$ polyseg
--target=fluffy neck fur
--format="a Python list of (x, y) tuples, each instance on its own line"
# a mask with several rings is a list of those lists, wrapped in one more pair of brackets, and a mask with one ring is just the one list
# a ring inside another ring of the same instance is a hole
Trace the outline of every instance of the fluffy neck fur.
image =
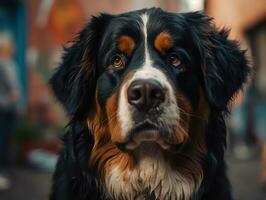
[(202, 170), (200, 164), (195, 162), (194, 169), (198, 172), (194, 172), (188, 168), (176, 169), (171, 165), (171, 161), (167, 160), (157, 145), (149, 144), (144, 144), (138, 148), (134, 154), (135, 162), (134, 168), (129, 168), (123, 169), (119, 167), (119, 165), (113, 167), (108, 171), (106, 172), (104, 181), (106, 189), (114, 199), (139, 200), (145, 199), (153, 196), (153, 199), (164, 200), (168, 199), (175, 200), (189, 200), (193, 193), (197, 191), (202, 179)]
[[(155, 144), (149, 143), (144, 143), (137, 148), (133, 153), (121, 152), (111, 141), (108, 126), (99, 126), (99, 120), (89, 121), (89, 127), (94, 127), (93, 134), (97, 133), (94, 138), (94, 146), (91, 153), (90, 163), (98, 169), (103, 185), (111, 199), (120, 200), (139, 200), (152, 198), (158, 200), (183, 200), (198, 199), (195, 196), (202, 182), (203, 176), (203, 165), (207, 152), (205, 138), (206, 124), (207, 126), (208, 111), (202, 112), (207, 107), (200, 103), (198, 109), (195, 113), (197, 117), (191, 118), (189, 125), (189, 140), (181, 151), (177, 153), (163, 152), (160, 147)], [(201, 118), (198, 113), (206, 113)], [(147, 195), (151, 197), (146, 198)]]

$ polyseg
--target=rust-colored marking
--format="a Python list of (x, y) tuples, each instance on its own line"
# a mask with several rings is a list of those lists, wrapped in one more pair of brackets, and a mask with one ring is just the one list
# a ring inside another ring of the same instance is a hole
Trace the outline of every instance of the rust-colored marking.
[(154, 44), (155, 48), (162, 54), (166, 54), (164, 53), (173, 46), (173, 39), (171, 35), (169, 33), (165, 32), (162, 32), (158, 34), (155, 39)]
[(129, 56), (132, 52), (134, 49), (135, 45), (135, 41), (130, 36), (125, 35), (121, 36), (118, 40), (118, 49), (122, 52)]

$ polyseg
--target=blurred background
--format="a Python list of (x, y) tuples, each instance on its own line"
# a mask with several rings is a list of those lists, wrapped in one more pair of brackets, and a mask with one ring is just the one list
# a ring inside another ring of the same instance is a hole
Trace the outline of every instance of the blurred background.
[(266, 200), (266, 0), (144, 0), (37, 0), (0, 0), (0, 200), (43, 200), (48, 198), (51, 181), (51, 177), (57, 158), (57, 154), (62, 145), (60, 138), (62, 134), (62, 130), (67, 121), (61, 106), (55, 102), (47, 82), (59, 62), (62, 51), (62, 45), (71, 39), (74, 33), (80, 30), (83, 24), (89, 20), (91, 16), (101, 12), (119, 13), (147, 7), (160, 7), (168, 11), (183, 12), (201, 10), (214, 18), (215, 24), (219, 27), (231, 27), (230, 38), (239, 40), (243, 48), (247, 48), (255, 73), (254, 77), (243, 93), (238, 94), (232, 106), (232, 116), (227, 119), (229, 130), (227, 159), (228, 163), (228, 171), (236, 200)]

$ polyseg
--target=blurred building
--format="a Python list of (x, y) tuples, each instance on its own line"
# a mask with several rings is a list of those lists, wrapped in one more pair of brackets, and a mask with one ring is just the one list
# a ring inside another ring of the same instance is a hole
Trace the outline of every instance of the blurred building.
[(216, 24), (221, 27), (228, 26), (231, 30), (230, 37), (236, 39), (244, 39), (246, 31), (257, 25), (261, 21), (265, 20), (266, 14), (266, 4), (265, 0), (258, 0), (254, 1), (248, 0), (205, 0), (206, 9), (206, 13), (214, 18)]

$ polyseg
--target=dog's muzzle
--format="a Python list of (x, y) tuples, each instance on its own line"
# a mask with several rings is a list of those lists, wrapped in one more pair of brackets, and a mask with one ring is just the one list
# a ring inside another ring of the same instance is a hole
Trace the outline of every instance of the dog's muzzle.
[(137, 80), (132, 82), (128, 88), (127, 92), (128, 102), (129, 104), (138, 109), (138, 111), (143, 112), (148, 112), (152, 109), (158, 108), (164, 101), (165, 99), (165, 90), (158, 81), (151, 79), (147, 79), (149, 80)]
[[(129, 150), (133, 150), (142, 144), (152, 143), (157, 145), (164, 149), (168, 149), (172, 148), (171, 139), (171, 132), (173, 125), (173, 120), (168, 120), (167, 117), (170, 119), (172, 115), (169, 113), (170, 105), (170, 97), (169, 88), (165, 87), (161, 82), (155, 79), (150, 78), (146, 79), (140, 79), (134, 80), (130, 83), (125, 92), (127, 97), (125, 106), (129, 108), (128, 116), (122, 116), (127, 119), (130, 115), (131, 121), (131, 125), (130, 129), (126, 132), (124, 141), (116, 144), (122, 149)], [(172, 112), (176, 112), (175, 107), (171, 107)]]

